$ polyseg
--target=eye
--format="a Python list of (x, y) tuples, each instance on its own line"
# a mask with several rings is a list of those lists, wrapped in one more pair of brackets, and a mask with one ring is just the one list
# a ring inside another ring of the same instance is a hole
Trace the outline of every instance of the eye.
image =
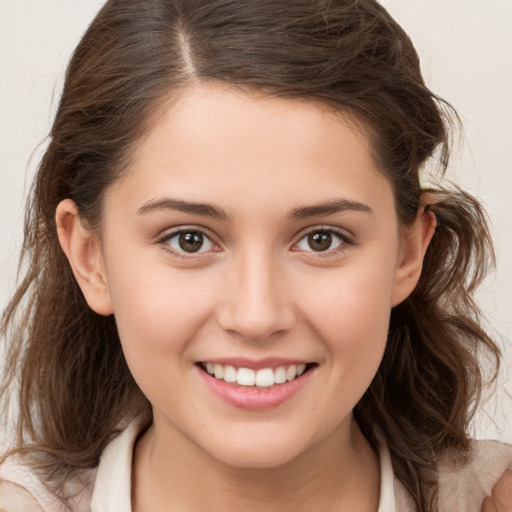
[(214, 248), (214, 244), (203, 232), (196, 230), (180, 230), (180, 231), (172, 233), (166, 236), (161, 242), (166, 244), (172, 252), (179, 253), (186, 253), (190, 254), (197, 253), (201, 253), (210, 251)]
[(324, 252), (336, 250), (342, 246), (346, 241), (346, 237), (340, 233), (333, 230), (323, 229), (318, 229), (307, 234), (298, 242), (297, 247), (299, 250), (309, 252)]

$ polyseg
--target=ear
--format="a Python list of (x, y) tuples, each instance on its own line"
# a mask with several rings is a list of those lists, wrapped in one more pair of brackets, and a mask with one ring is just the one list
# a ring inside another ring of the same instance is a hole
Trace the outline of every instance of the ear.
[(433, 212), (422, 206), (412, 227), (404, 229), (401, 241), (401, 249), (399, 257), (398, 266), (395, 273), (395, 279), (392, 297), (392, 307), (396, 306), (408, 297), (412, 292), (417, 284), (421, 274), (424, 256), (430, 242), (435, 231), (436, 222), (436, 218)]
[(56, 215), (57, 232), (60, 244), (67, 258), (76, 279), (89, 306), (97, 313), (105, 316), (113, 313), (113, 308), (105, 272), (100, 241), (96, 235), (84, 227), (76, 205), (71, 199), (65, 199), (57, 206)]

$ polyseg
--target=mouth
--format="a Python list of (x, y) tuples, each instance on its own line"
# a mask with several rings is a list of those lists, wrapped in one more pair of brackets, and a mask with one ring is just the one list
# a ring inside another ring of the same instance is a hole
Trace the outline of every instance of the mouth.
[(318, 365), (315, 363), (308, 363), (290, 364), (273, 367), (266, 367), (258, 369), (254, 369), (241, 366), (239, 367), (233, 365), (208, 362), (201, 362), (196, 364), (201, 370), (217, 380), (222, 381), (236, 387), (262, 389), (275, 388), (298, 379)]

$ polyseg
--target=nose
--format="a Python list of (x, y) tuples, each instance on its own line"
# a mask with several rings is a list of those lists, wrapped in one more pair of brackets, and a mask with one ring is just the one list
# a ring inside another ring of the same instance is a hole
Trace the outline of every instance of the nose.
[(262, 254), (258, 251), (240, 258), (235, 262), (230, 270), (227, 285), (225, 289), (225, 299), (218, 314), (218, 321), (221, 327), (226, 331), (252, 341), (263, 341), (290, 330), (296, 322), (296, 316), (292, 302), (287, 289), (285, 272), (271, 256)]

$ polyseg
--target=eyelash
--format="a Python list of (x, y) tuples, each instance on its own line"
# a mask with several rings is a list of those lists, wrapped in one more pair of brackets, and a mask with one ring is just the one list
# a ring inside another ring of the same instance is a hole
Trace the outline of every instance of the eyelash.
[(187, 234), (196, 233), (201, 235), (204, 239), (209, 241), (214, 246), (216, 246), (209, 235), (205, 233), (204, 229), (193, 227), (183, 227), (176, 230), (166, 233), (160, 238), (156, 242), (161, 245), (165, 251), (176, 257), (183, 259), (194, 259), (199, 257), (207, 251), (186, 253), (186, 251), (180, 251), (174, 250), (168, 242), (182, 234)]
[[(336, 248), (324, 251), (317, 251), (311, 250), (302, 252), (311, 254), (314, 258), (326, 258), (336, 256), (347, 250), (349, 246), (355, 244), (354, 238), (341, 230), (331, 227), (318, 226), (305, 232), (301, 233), (300, 237), (292, 246), (297, 246), (303, 240), (309, 236), (316, 233), (324, 233), (332, 235), (340, 240), (340, 244)], [(187, 234), (196, 233), (201, 235), (204, 239), (209, 241), (213, 246), (217, 245), (211, 238), (202, 228), (190, 227), (183, 227), (167, 233), (157, 240), (157, 243), (161, 245), (165, 251), (176, 257), (183, 259), (193, 259), (211, 251), (192, 252), (188, 253), (185, 251), (179, 251), (171, 248), (169, 244), (170, 241), (182, 234)]]
[(331, 258), (339, 255), (348, 250), (350, 246), (355, 244), (355, 240), (353, 236), (349, 236), (345, 231), (329, 226), (319, 226), (302, 233), (301, 234), (297, 242), (293, 243), (295, 247), (297, 245), (303, 240), (309, 236), (316, 233), (324, 233), (332, 235), (340, 240), (340, 244), (336, 248), (324, 251), (316, 251), (312, 250), (308, 251), (302, 251), (308, 255), (308, 257), (321, 258)]

